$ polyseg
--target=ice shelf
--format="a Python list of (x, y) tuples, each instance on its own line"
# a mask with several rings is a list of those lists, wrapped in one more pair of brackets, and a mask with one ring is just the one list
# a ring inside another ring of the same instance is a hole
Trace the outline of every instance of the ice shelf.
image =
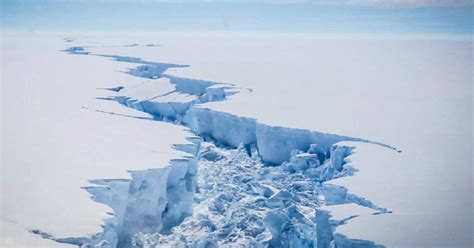
[[(352, 147), (336, 143), (343, 141), (355, 141), (372, 143), (392, 148), (386, 145), (362, 139), (301, 129), (272, 126), (260, 123), (256, 119), (239, 116), (205, 107), (206, 103), (225, 100), (242, 90), (229, 83), (223, 83), (187, 78), (179, 78), (165, 73), (168, 67), (186, 67), (179, 65), (174, 65), (145, 61), (139, 58), (113, 55), (95, 54), (77, 48), (64, 50), (73, 54), (111, 58), (117, 61), (138, 64), (135, 68), (129, 69), (126, 74), (147, 79), (133, 85), (104, 88), (110, 93), (99, 97), (104, 101), (114, 101), (127, 107), (150, 114), (154, 120), (185, 126), (197, 136), (189, 138), (194, 141), (195, 147), (176, 145), (176, 149), (190, 153), (188, 158), (171, 160), (169, 167), (139, 171), (131, 171), (131, 180), (104, 179), (91, 181), (94, 185), (85, 188), (97, 202), (104, 203), (114, 210), (114, 218), (107, 222), (102, 232), (90, 239), (56, 240), (62, 242), (74, 242), (80, 244), (117, 246), (122, 247), (152, 245), (177, 245), (198, 246), (234, 244), (265, 246), (323, 247), (329, 244), (352, 244), (350, 239), (337, 239), (332, 235), (335, 228), (325, 224), (330, 219), (321, 217), (328, 210), (318, 210), (321, 206), (353, 203), (381, 214), (387, 213), (386, 209), (375, 205), (367, 200), (348, 193), (346, 189), (324, 184), (327, 180), (352, 175), (356, 172), (344, 159), (352, 153)], [(243, 226), (238, 229), (242, 234), (235, 233), (235, 225), (249, 225), (258, 229), (242, 230)], [(245, 216), (245, 211), (255, 211), (259, 212), (236, 221), (232, 216)], [(200, 149), (201, 139), (206, 141), (206, 150)], [(232, 235), (237, 235), (239, 240), (232, 241)], [(226, 182), (228, 187), (215, 187)], [(218, 171), (212, 175), (205, 171)]]
[[(298, 102), (289, 90), (288, 96), (274, 89), (294, 80), (297, 86), (315, 71), (299, 73), (298, 60), (287, 54), (294, 63), (274, 63), (281, 71), (260, 85), (249, 75), (258, 75), (244, 64), (263, 65), (267, 54), (252, 64), (249, 56), (233, 65), (221, 63), (214, 57), (202, 62), (191, 55), (188, 63), (179, 39), (168, 41), (167, 46), (147, 46), (132, 41), (120, 46), (107, 46), (75, 39), (66, 41), (70, 47), (57, 52), (62, 43), (47, 46), (41, 54), (56, 62), (68, 61), (57, 68), (33, 67), (42, 61), (25, 59), (38, 45), (26, 40), (8, 38), (7, 47), (20, 45), (26, 49), (10, 49), (9, 56), (21, 58), (8, 65), (11, 72), (23, 68), (37, 68), (40, 82), (47, 82), (35, 91), (29, 90), (31, 75), (19, 77), (10, 73), (6, 77), (17, 83), (6, 86), (17, 98), (8, 97), (4, 100), (17, 108), (8, 108), (6, 125), (8, 148), (2, 163), (6, 164), (2, 215), (23, 228), (6, 227), (14, 232), (1, 232), (7, 242), (17, 242), (15, 236), (46, 244), (103, 247), (223, 247), (227, 246), (280, 247), (405, 247), (454, 244), (460, 247), (469, 247), (471, 225), (462, 219), (464, 206), (469, 206), (469, 198), (459, 198), (453, 192), (470, 196), (470, 190), (465, 188), (466, 168), (462, 163), (470, 145), (463, 140), (448, 137), (465, 137), (463, 122), (456, 122), (459, 127), (445, 134), (443, 129), (416, 129), (422, 133), (397, 132), (403, 139), (388, 135), (386, 140), (403, 142), (403, 152), (372, 138), (330, 128), (316, 129), (282, 125), (292, 120), (275, 122), (248, 114), (254, 109), (234, 111), (222, 106), (238, 105), (242, 108), (249, 107), (245, 101), (257, 96), (261, 98), (254, 107), (260, 111), (277, 95)], [(393, 114), (382, 121), (367, 113), (377, 112), (375, 107), (360, 103), (350, 94), (361, 86), (383, 93), (377, 86), (371, 87), (360, 82), (353, 86), (338, 77), (316, 75), (315, 86), (301, 94), (310, 96), (314, 104), (289, 104), (290, 108), (281, 111), (304, 121), (309, 114), (323, 123), (359, 128), (358, 121), (383, 122), (381, 126), (370, 126), (374, 135), (396, 125), (408, 129), (402, 120), (412, 120), (410, 125), (419, 126), (413, 117), (420, 115), (439, 124), (440, 120), (433, 117), (433, 105), (450, 110), (449, 104), (431, 105), (426, 99), (397, 113), (390, 104), (386, 110)], [(446, 170), (447, 161), (452, 161), (461, 172), (459, 182), (451, 179), (455, 170)], [(297, 49), (313, 43), (299, 40), (288, 42), (288, 49)], [(252, 83), (238, 85), (251, 86), (254, 82), (257, 89), (238, 87), (234, 80), (241, 77)], [(391, 92), (419, 99), (411, 90), (399, 92), (391, 83)], [(187, 40), (196, 46), (208, 47), (207, 43)], [(455, 79), (462, 80), (463, 70), (456, 70)], [(448, 119), (457, 120), (452, 111), (447, 111)], [(16, 153), (26, 148), (27, 159)], [(390, 101), (385, 93), (374, 98)], [(231, 73), (237, 67), (248, 73)], [(439, 78), (450, 79), (447, 73), (440, 73)], [(159, 49), (164, 53), (149, 53), (150, 49)], [(327, 65), (318, 62), (322, 74)], [(446, 141), (442, 146), (434, 137), (439, 137)], [(170, 51), (176, 52), (177, 59), (172, 61)], [(430, 201), (419, 201), (420, 195), (426, 196)], [(426, 66), (412, 66), (426, 72)], [(277, 87), (270, 87), (267, 82), (278, 83)], [(49, 92), (62, 92), (47, 98)], [(431, 192), (435, 187), (442, 197)], [(321, 41), (321, 49), (330, 47)], [(335, 84), (324, 87), (326, 80)], [(25, 175), (17, 181), (14, 175)], [(405, 44), (410, 51), (419, 51)], [(227, 46), (219, 43), (217, 50)], [(441, 181), (437, 175), (447, 175)], [(456, 107), (460, 114), (465, 108)], [(21, 207), (34, 204), (35, 208)], [(393, 59), (393, 54), (383, 59)]]

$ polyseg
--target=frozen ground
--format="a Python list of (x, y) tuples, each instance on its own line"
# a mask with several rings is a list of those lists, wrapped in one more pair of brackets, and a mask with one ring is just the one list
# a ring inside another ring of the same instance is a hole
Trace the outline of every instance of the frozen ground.
[[(171, 144), (190, 143), (184, 138), (191, 135), (181, 127), (162, 122), (154, 122), (150, 115), (120, 106), (112, 102), (94, 99), (102, 94), (101, 86), (124, 80), (124, 75), (113, 71), (122, 68), (105, 60), (96, 62), (87, 58), (74, 58), (59, 51), (65, 44), (63, 40), (56, 38), (8, 37), (4, 41), (2, 49), (2, 68), (4, 72), (2, 80), (2, 154), (2, 227), (4, 222), (14, 222), (28, 230), (39, 230), (57, 238), (88, 237), (100, 232), (105, 219), (111, 218), (109, 207), (94, 202), (83, 188), (92, 184), (88, 180), (101, 179), (131, 179), (129, 171), (139, 171), (154, 168), (166, 167), (171, 159), (180, 158), (186, 154), (170, 148)], [(3, 239), (3, 235), (11, 233), (8, 225), (2, 229), (2, 242), (10, 242), (8, 237)], [(24, 240), (15, 240), (21, 244)]]
[[(192, 245), (259, 244), (324, 247), (332, 243), (340, 247), (351, 245), (401, 247), (472, 247), (472, 197), (472, 42), (464, 40), (396, 40), (324, 39), (307, 36), (208, 35), (168, 36), (131, 39), (98, 37), (64, 41), (57, 37), (6, 37), (3, 42), (4, 74), (2, 80), (2, 241), (31, 242), (13, 230), (37, 230), (63, 242), (99, 244), (101, 240), (114, 241), (110, 226), (131, 236), (124, 241), (138, 246), (185, 243)], [(190, 127), (191, 131), (223, 149), (204, 143), (199, 159), (197, 176), (191, 173), (191, 184), (197, 187), (196, 194), (173, 199), (174, 176), (167, 177), (173, 187), (159, 185), (163, 172), (131, 176), (127, 171), (141, 171), (153, 168), (176, 167), (169, 161), (184, 156), (191, 162), (191, 156), (170, 148), (170, 144), (185, 143), (191, 133), (177, 123)], [(136, 183), (150, 176), (158, 186), (131, 194), (134, 183), (117, 188), (129, 188), (127, 206), (105, 199), (101, 190), (85, 189), (110, 208), (90, 200), (84, 188), (90, 179), (126, 179)], [(142, 218), (158, 213), (157, 223), (140, 223)], [(95, 238), (106, 218), (113, 219), (109, 213), (114, 212), (115, 222), (106, 221), (105, 232)], [(396, 147), (401, 153), (387, 147), (361, 142), (366, 139)], [(158, 206), (148, 211), (129, 211), (148, 204)], [(150, 196), (164, 196), (169, 207), (165, 207)], [(69, 51), (88, 55), (77, 55), (58, 51), (70, 47), (78, 47)], [(116, 101), (132, 108), (126, 108), (113, 101), (95, 100), (94, 96)], [(278, 165), (285, 161), (282, 166), (266, 167), (267, 162)], [(309, 145), (317, 143), (320, 148), (308, 149)], [(18, 223), (21, 229), (10, 227), (12, 222)], [(334, 146), (335, 141), (351, 141)], [(128, 218), (117, 218), (118, 211)], [(155, 122), (145, 112), (154, 114)], [(242, 142), (246, 148), (235, 149)]]

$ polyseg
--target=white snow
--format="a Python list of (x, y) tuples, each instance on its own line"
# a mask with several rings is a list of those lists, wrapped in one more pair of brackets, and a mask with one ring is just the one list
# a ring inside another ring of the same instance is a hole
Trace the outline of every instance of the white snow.
[(255, 118), (263, 123), (288, 127), (295, 127), (324, 132), (363, 138), (395, 146), (403, 152), (399, 153), (380, 147), (355, 144), (357, 153), (351, 159), (358, 170), (353, 177), (341, 178), (332, 183), (347, 187), (349, 192), (367, 199), (394, 213), (356, 218), (336, 229), (350, 238), (364, 239), (388, 246), (436, 245), (469, 247), (472, 242), (472, 123), (472, 42), (465, 40), (442, 40), (390, 39), (386, 40), (344, 39), (336, 40), (315, 38), (305, 35), (293, 37), (265, 35), (203, 36), (190, 37), (163, 36), (155, 40), (162, 45), (159, 53), (125, 51), (117, 48), (99, 49), (104, 53), (124, 52), (149, 60), (193, 65), (187, 68), (171, 68), (166, 73), (177, 76), (229, 83), (254, 90), (251, 94), (237, 94), (231, 101), (208, 103), (206, 107), (240, 116)]
[(29, 232), (28, 229), (23, 226), (13, 222), (6, 220), (2, 218), (0, 221), (0, 231), (1, 235), (0, 244), (1, 247), (7, 247), (28, 248), (32, 247), (45, 248), (70, 248), (75, 246), (69, 244), (64, 244), (42, 238), (40, 235), (34, 234)]
[[(173, 149), (171, 144), (192, 144), (184, 138), (191, 134), (180, 126), (150, 120), (151, 116), (119, 105), (114, 102), (94, 99), (105, 91), (96, 88), (106, 87), (122, 82), (133, 82), (134, 78), (120, 72), (126, 65), (103, 59), (75, 56), (59, 52), (66, 45), (57, 37), (19, 37), (7, 36), (3, 39), (2, 56), (2, 69), (4, 73), (2, 79), (2, 189), (1, 216), (22, 226), (28, 230), (39, 230), (56, 238), (89, 237), (102, 231), (102, 225), (112, 210), (107, 206), (94, 202), (88, 192), (81, 188), (90, 185), (88, 180), (97, 179), (131, 179), (130, 170), (136, 171), (166, 167), (172, 159), (190, 155)], [(8, 240), (16, 235), (22, 235), (11, 231), (9, 225), (4, 225), (2, 220), (2, 228), (9, 232), (2, 232), (2, 240)]]
[[(94, 55), (74, 55), (57, 52), (66, 45), (56, 38), (7, 37), (4, 42), (5, 72), (2, 85), (4, 145), (2, 149), (3, 184), (2, 215), (32, 229), (36, 228), (59, 237), (86, 237), (100, 231), (100, 225), (110, 209), (89, 200), (86, 192), (79, 187), (88, 185), (88, 179), (129, 178), (128, 170), (136, 171), (165, 166), (174, 158), (184, 155), (171, 148), (170, 144), (186, 143), (184, 138), (190, 134), (174, 124), (127, 117), (135, 114), (119, 105), (113, 107), (93, 105), (80, 109), (96, 97), (116, 97), (128, 106), (144, 111), (143, 104), (165, 95), (154, 114), (167, 117), (186, 112), (183, 121), (194, 132), (203, 136), (209, 135), (219, 143), (234, 147), (256, 143), (263, 161), (282, 165), (270, 180), (278, 183), (278, 176), (294, 179), (284, 173), (302, 173), (309, 178), (338, 178), (323, 184), (321, 202), (332, 205), (316, 211), (316, 223), (322, 219), (317, 212), (331, 211), (332, 220), (340, 220), (358, 215), (332, 227), (319, 225), (317, 237), (323, 242), (349, 245), (351, 240), (361, 240), (359, 245), (384, 245), (390, 247), (468, 247), (472, 246), (472, 192), (472, 42), (464, 40), (407, 40), (323, 39), (305, 35), (212, 35), (169, 35), (135, 38), (89, 38), (93, 43), (81, 39), (73, 45), (90, 45), (84, 49)], [(155, 179), (146, 184), (153, 186), (129, 197), (141, 211), (124, 214), (139, 223), (124, 224), (130, 235), (139, 231), (157, 232), (175, 225), (192, 212), (189, 191), (173, 180), (194, 173), (173, 165), (176, 175), (166, 178), (178, 191), (169, 191)], [(307, 246), (311, 241), (313, 223), (306, 220), (311, 212), (300, 207), (276, 210), (263, 219), (269, 229), (262, 232), (261, 242), (285, 243), (285, 238)], [(193, 215), (176, 228), (195, 235), (189, 241), (201, 240), (201, 246), (215, 241), (205, 238), (207, 231), (195, 232), (207, 218)], [(355, 140), (347, 137), (362, 138), (396, 147), (401, 153), (379, 145), (360, 142), (346, 142), (332, 146), (336, 141)], [(278, 207), (293, 197), (283, 192), (268, 200), (268, 207)], [(182, 199), (165, 198), (176, 208), (170, 210), (157, 198), (147, 198), (152, 194), (163, 196), (184, 194)], [(299, 226), (298, 233), (282, 233), (276, 229), (285, 223)], [(331, 158), (322, 166), (318, 154), (331, 147)], [(277, 187), (261, 185), (256, 191), (269, 196)], [(148, 176), (138, 171), (133, 182), (147, 181)], [(306, 213), (296, 222), (285, 221), (295, 213)], [(153, 216), (154, 229), (142, 221), (144, 216)], [(143, 201), (154, 202), (154, 210), (143, 209)], [(158, 242), (174, 241), (178, 231)], [(117, 92), (95, 88), (126, 87)], [(216, 83), (224, 83), (229, 89), (221, 91)], [(122, 46), (135, 43), (161, 46)], [(222, 232), (232, 233), (231, 227), (223, 226)], [(317, 208), (320, 202), (311, 202), (310, 207)], [(201, 103), (187, 112), (188, 106)], [(206, 212), (207, 203), (198, 213)], [(115, 112), (122, 115), (111, 115), (103, 112)], [(275, 238), (270, 242), (268, 230)], [(155, 239), (146, 235), (138, 239)], [(176, 100), (179, 108), (169, 103)], [(158, 87), (151, 82), (165, 83)], [(209, 157), (221, 156), (212, 152)], [(231, 100), (222, 101), (224, 95)], [(89, 110), (103, 108), (101, 112)], [(296, 241), (292, 237), (305, 237)], [(236, 208), (237, 213), (246, 210)]]
[[(472, 189), (469, 184), (469, 167), (473, 165), (463, 154), (464, 146), (470, 147), (467, 143), (456, 142), (457, 151), (447, 151), (446, 146), (442, 146), (436, 142), (423, 144), (433, 153), (428, 156), (416, 155), (417, 151), (404, 150), (401, 154), (395, 154), (379, 148), (366, 145), (358, 144), (354, 155), (350, 156), (353, 166), (359, 171), (352, 177), (339, 178), (328, 182), (346, 187), (350, 193), (369, 199), (375, 204), (388, 209), (393, 213), (377, 215), (367, 215), (355, 218), (348, 223), (337, 228), (337, 232), (351, 238), (369, 240), (392, 247), (444, 247), (448, 246), (457, 247), (470, 247), (472, 234), (472, 220), (469, 212), (472, 205)], [(460, 134), (459, 139), (464, 139)]]

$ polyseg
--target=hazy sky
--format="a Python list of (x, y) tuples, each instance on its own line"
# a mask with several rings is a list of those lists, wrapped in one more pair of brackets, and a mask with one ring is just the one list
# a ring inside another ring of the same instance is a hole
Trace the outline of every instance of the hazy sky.
[(207, 31), (284, 32), (339, 33), (391, 34), (472, 34), (473, 26), (473, 6), (471, 0), (336, 0), (332, 1), (322, 0), (264, 0), (258, 1), (236, 0), (203, 1), (195, 0), (137, 0), (121, 0), (117, 1), (107, 0), (96, 1), (88, 0), (2, 0), (1, 28), (7, 30), (38, 32), (45, 31), (83, 31), (112, 32), (116, 31), (127, 32), (196, 32)]

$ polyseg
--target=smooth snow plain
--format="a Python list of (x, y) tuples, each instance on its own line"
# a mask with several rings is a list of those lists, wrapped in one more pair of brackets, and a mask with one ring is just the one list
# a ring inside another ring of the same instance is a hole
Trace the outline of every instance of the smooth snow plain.
[[(264, 124), (305, 129), (366, 139), (396, 147), (402, 153), (377, 145), (358, 142), (345, 142), (355, 148), (348, 158), (356, 171), (353, 176), (343, 177), (324, 183), (345, 186), (351, 193), (367, 199), (392, 213), (373, 215), (372, 211), (350, 204), (324, 207), (338, 220), (358, 215), (334, 231), (352, 239), (369, 240), (388, 247), (472, 247), (474, 209), (472, 205), (472, 42), (464, 40), (364, 39), (327, 39), (305, 35), (290, 37), (286, 35), (234, 35), (230, 36), (212, 35), (165, 35), (157, 37), (126, 38), (94, 37), (78, 38), (74, 46), (90, 46), (86, 50), (98, 54), (129, 56), (149, 61), (191, 66), (167, 69), (166, 73), (173, 76), (233, 84), (242, 90), (227, 101), (206, 103), (204, 107), (240, 116), (254, 118)], [(5, 36), (2, 49), (2, 241), (12, 239), (7, 222), (19, 223), (26, 230), (40, 230), (56, 237), (86, 237), (98, 232), (111, 209), (90, 200), (88, 193), (82, 189), (90, 179), (115, 178), (131, 178), (127, 171), (165, 166), (172, 159), (184, 155), (170, 148), (171, 144), (185, 143), (190, 133), (182, 127), (163, 122), (146, 121), (129, 116), (147, 117), (144, 113), (94, 99), (108, 93), (97, 88), (125, 86), (144, 81), (123, 72), (134, 66), (129, 63), (120, 63), (101, 57), (71, 55), (58, 51), (72, 46), (59, 37), (13, 37)], [(113, 115), (95, 112), (91, 108), (119, 114)]]

